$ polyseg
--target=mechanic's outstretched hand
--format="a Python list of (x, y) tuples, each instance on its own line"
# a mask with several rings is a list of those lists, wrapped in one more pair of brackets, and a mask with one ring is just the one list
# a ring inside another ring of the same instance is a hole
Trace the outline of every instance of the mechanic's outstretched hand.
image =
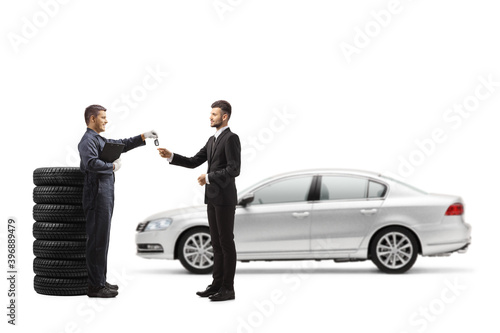
[(159, 150), (159, 155), (164, 158), (170, 158), (172, 156), (172, 152), (171, 152), (165, 148), (157, 148), (158, 152)]
[(144, 139), (157, 139), (158, 137), (158, 135), (156, 131), (154, 130), (150, 130), (152, 131), (145, 132), (143, 135)]

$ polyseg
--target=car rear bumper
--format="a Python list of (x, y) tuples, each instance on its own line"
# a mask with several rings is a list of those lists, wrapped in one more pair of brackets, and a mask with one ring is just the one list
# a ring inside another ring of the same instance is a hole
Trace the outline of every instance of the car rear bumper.
[(420, 230), (420, 238), (422, 242), (422, 255), (426, 256), (441, 255), (445, 255), (453, 252), (466, 253), (471, 242), (471, 226), (463, 221), (454, 223), (444, 223), (439, 225), (431, 230)]

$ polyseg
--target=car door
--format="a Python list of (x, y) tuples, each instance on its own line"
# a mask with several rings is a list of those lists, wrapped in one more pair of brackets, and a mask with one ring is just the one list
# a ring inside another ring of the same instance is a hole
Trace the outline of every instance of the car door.
[(344, 254), (356, 251), (370, 227), (380, 215), (380, 211), (387, 189), (386, 185), (361, 176), (331, 175), (324, 175), (318, 178), (319, 184), (318, 188), (319, 196), (314, 203), (311, 225), (311, 251), (319, 255), (326, 252)]
[(313, 175), (283, 178), (266, 184), (252, 191), (255, 199), (245, 207), (238, 206), (236, 210), (235, 223), (235, 241), (239, 260), (250, 259), (281, 259), (300, 257), (310, 250), (310, 227), (312, 203), (308, 200), (313, 178)]

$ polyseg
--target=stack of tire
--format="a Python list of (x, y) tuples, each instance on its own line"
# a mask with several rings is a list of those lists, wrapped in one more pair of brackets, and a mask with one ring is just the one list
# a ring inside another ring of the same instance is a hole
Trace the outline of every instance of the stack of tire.
[(36, 222), (33, 225), (33, 235), (35, 239), (33, 246), (33, 252), (35, 256), (33, 267), (35, 275), (34, 280), (34, 288), (37, 293), (47, 295), (69, 296), (74, 295), (87, 295), (87, 275), (85, 255), (86, 238), (85, 225), (85, 218), (82, 207), (83, 175), (78, 168), (72, 167), (35, 168), (33, 175), (33, 181), (36, 186), (33, 191), (33, 199), (35, 203), (33, 210), (33, 217)]

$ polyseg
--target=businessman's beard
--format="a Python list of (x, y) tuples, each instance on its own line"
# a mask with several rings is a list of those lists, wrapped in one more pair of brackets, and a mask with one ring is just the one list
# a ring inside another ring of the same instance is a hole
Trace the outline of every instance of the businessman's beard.
[(212, 127), (218, 128), (222, 125), (222, 121), (221, 121), (218, 123), (214, 122), (211, 126)]

